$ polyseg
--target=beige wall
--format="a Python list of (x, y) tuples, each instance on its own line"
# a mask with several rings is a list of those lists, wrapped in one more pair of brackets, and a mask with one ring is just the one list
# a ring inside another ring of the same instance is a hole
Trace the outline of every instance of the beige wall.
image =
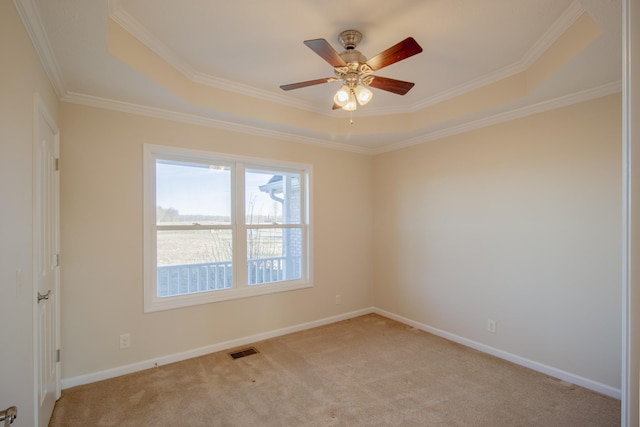
[[(620, 96), (616, 95), (372, 157), (69, 104), (62, 107), (62, 251), (64, 255), (62, 309), (63, 378), (67, 379), (359, 310), (374, 306), (400, 316), (619, 390), (620, 386), (621, 313)], [(315, 288), (144, 315), (142, 311), (142, 143), (162, 144), (307, 163), (314, 166)], [(118, 334), (131, 332), (132, 348), (118, 350)], [(487, 318), (498, 320), (498, 334), (486, 333)], [(335, 294), (342, 294), (342, 305), (335, 306)]]
[[(375, 160), (375, 271), (374, 304), (380, 308), (434, 328), (619, 389), (621, 364), (621, 272), (621, 189), (621, 98), (615, 95), (377, 156)], [(489, 334), (486, 329), (488, 318), (497, 320), (497, 334)]]
[[(0, 49), (3, 59), (0, 68), (0, 225), (0, 360), (0, 409), (17, 404), (19, 415), (16, 426), (30, 426), (34, 424), (33, 351), (33, 338), (32, 221), (32, 144), (34, 105), (34, 93), (39, 93), (54, 119), (57, 119), (57, 100), (13, 4), (9, 1), (1, 1), (0, 6)], [(18, 269), (22, 271), (22, 288), (18, 291), (16, 285)]]
[(624, 163), (623, 178), (625, 182), (623, 195), (626, 206), (624, 221), (625, 252), (624, 277), (626, 303), (624, 317), (624, 356), (623, 361), (626, 374), (623, 383), (623, 392), (626, 396), (622, 403), (622, 426), (640, 426), (640, 165), (640, 85), (637, 80), (640, 75), (640, 3), (635, 0), (623, 0), (624, 17), (623, 34), (623, 72)]
[[(68, 104), (62, 107), (61, 174), (62, 198), (62, 314), (63, 378), (70, 378), (296, 325), (371, 307), (373, 219), (372, 156), (343, 152), (156, 119)], [(146, 314), (143, 313), (142, 143), (166, 145), (313, 164), (314, 288)], [(129, 349), (119, 350), (118, 335), (130, 332), (132, 345)], [(335, 294), (343, 296), (341, 305), (335, 305)]]

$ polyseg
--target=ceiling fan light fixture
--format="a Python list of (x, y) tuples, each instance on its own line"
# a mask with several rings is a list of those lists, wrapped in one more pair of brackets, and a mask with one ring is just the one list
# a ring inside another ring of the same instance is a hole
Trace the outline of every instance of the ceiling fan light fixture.
[(373, 69), (367, 64), (365, 63), (361, 63), (359, 67), (360, 74), (363, 75), (368, 75), (373, 73)]
[(414, 83), (378, 76), (371, 74), (383, 68), (422, 52), (422, 48), (412, 37), (408, 37), (368, 60), (356, 47), (362, 39), (362, 34), (356, 30), (347, 30), (340, 34), (339, 40), (346, 50), (339, 54), (325, 39), (319, 39), (305, 40), (303, 43), (333, 67), (335, 77), (312, 80), (279, 86), (284, 90), (289, 90), (338, 81), (342, 81), (343, 85), (334, 95), (334, 110), (340, 108), (346, 111), (355, 111), (358, 105), (364, 106), (369, 103), (373, 96), (369, 86), (373, 87), (400, 95), (404, 95), (413, 87)]
[(373, 96), (373, 92), (366, 87), (362, 85), (357, 85), (354, 90), (357, 101), (361, 106), (365, 105), (371, 100)]
[(357, 103), (356, 96), (353, 90), (350, 90), (348, 101), (343, 107), (342, 105), (342, 109), (346, 111), (355, 111), (357, 107)]
[(348, 103), (350, 99), (351, 91), (349, 87), (345, 84), (338, 90), (334, 96), (334, 100), (335, 104), (341, 107), (343, 107)]

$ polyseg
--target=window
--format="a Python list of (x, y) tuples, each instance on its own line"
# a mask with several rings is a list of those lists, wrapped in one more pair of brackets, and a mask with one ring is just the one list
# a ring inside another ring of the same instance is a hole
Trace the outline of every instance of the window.
[(311, 286), (310, 244), (311, 238), (309, 188), (311, 166), (260, 159), (245, 158), (146, 144), (144, 148), (145, 312), (155, 311), (301, 288)]

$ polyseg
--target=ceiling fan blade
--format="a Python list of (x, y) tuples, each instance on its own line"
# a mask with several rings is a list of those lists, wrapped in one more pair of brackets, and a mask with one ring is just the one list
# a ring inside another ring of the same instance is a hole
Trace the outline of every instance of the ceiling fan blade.
[(414, 83), (383, 77), (375, 76), (371, 76), (374, 77), (369, 86), (401, 95), (405, 95), (414, 85)]
[(346, 66), (346, 63), (335, 49), (324, 39), (314, 39), (302, 42), (332, 66), (337, 67)]
[(301, 88), (315, 85), (337, 81), (337, 79), (332, 77), (333, 78), (323, 78), (309, 81), (301, 82), (290, 84), (280, 86), (280, 88), (286, 91), (289, 90)]
[(367, 63), (373, 70), (378, 70), (385, 67), (410, 57), (423, 51), (422, 47), (411, 37), (409, 37), (404, 40), (391, 47), (368, 60)]

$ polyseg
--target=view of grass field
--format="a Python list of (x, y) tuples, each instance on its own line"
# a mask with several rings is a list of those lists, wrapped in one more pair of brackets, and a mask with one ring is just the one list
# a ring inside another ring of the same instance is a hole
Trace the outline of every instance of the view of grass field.
[[(231, 260), (233, 251), (231, 230), (162, 230), (157, 233), (157, 266), (194, 264), (229, 261)], [(282, 229), (269, 229), (249, 230), (247, 254), (249, 259), (278, 257), (283, 256)]]
[(234, 285), (238, 268), (246, 269), (246, 285), (253, 285), (299, 279), (303, 270), (303, 236), (301, 187), (302, 173), (298, 170), (288, 172), (236, 165), (242, 172), (239, 181), (244, 190), (239, 193), (241, 199), (234, 198), (232, 183), (236, 176), (229, 165), (222, 166), (209, 162), (156, 159), (156, 257), (158, 296), (168, 296), (228, 288)]
[[(228, 229), (205, 229), (195, 230), (176, 229), (172, 230), (159, 230), (157, 234), (157, 266), (196, 264), (231, 261), (233, 257), (232, 231)], [(283, 229), (279, 228), (247, 229), (247, 255), (249, 259), (278, 257), (283, 256)], [(181, 215), (177, 209), (157, 206), (157, 221), (159, 225), (184, 226), (199, 224), (204, 226), (211, 225), (227, 225), (231, 223), (229, 217), (197, 215)], [(250, 214), (247, 219), (248, 224), (272, 224), (280, 219), (272, 215), (256, 215), (251, 207)]]

